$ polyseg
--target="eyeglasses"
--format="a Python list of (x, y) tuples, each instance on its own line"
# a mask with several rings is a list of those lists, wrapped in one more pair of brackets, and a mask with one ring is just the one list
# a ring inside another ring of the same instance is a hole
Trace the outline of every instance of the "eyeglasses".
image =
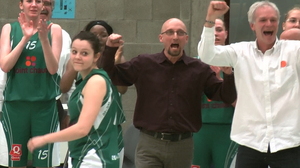
[(160, 33), (162, 34), (166, 34), (168, 36), (173, 36), (176, 32), (177, 36), (183, 36), (188, 34), (184, 31), (182, 30), (175, 31), (173, 30), (165, 30), (167, 31)]
[(47, 1), (43, 1), (43, 5), (46, 6), (52, 6), (52, 2)]
[(300, 20), (299, 20), (295, 18), (289, 18), (291, 19), (287, 19), (286, 21), (293, 24), (299, 23), (300, 25)]

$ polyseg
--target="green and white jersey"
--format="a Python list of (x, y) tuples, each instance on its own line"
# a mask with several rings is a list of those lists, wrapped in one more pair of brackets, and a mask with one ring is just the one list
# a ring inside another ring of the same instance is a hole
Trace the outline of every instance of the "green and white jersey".
[(83, 104), (84, 96), (81, 94), (84, 87), (91, 76), (95, 75), (99, 75), (103, 77), (106, 82), (107, 92), (101, 105), (100, 104), (101, 108), (95, 121), (88, 135), (82, 138), (69, 142), (70, 157), (72, 158), (72, 166), (76, 168), (89, 162), (94, 166), (106, 168), (119, 167), (119, 155), (118, 155), (120, 148), (120, 139), (119, 135), (120, 131), (119, 127), (121, 123), (123, 123), (125, 119), (121, 106), (121, 102), (116, 87), (112, 85), (111, 81), (105, 71), (101, 69), (93, 69), (90, 74), (77, 85), (69, 100), (68, 106), (70, 113), (70, 122), (75, 124), (78, 120)]
[[(60, 94), (59, 85), (59, 78), (57, 74), (53, 75), (50, 74), (47, 69), (44, 57), (42, 46), (37, 33), (35, 33), (30, 39), (27, 43), (22, 52), (14, 67), (7, 73), (7, 77), (6, 86), (4, 93), (4, 97), (5, 101), (45, 101), (53, 99)], [(13, 23), (11, 23), (11, 31), (10, 36), (12, 49), (14, 49), (21, 40), (23, 36), (22, 30), (18, 21)], [(51, 43), (51, 32), (49, 32), (48, 37)]]

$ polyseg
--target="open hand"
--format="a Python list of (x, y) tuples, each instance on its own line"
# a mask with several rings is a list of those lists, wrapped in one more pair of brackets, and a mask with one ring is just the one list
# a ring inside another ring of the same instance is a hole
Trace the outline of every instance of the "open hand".
[(28, 23), (26, 20), (24, 12), (23, 12), (19, 13), (19, 15), (18, 20), (22, 30), (23, 36), (24, 36), (29, 39), (31, 38), (31, 37), (34, 33), (33, 21), (31, 19)]
[(38, 23), (37, 30), (39, 34), (39, 39), (44, 40), (48, 38), (48, 33), (53, 23), (50, 23), (48, 26), (47, 23), (45, 19), (40, 19)]
[(232, 67), (220, 67), (223, 72), (228, 75), (231, 75), (233, 72)]

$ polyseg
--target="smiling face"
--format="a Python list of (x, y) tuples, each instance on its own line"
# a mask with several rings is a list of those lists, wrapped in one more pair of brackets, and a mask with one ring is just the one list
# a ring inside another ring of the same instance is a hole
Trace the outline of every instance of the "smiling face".
[(91, 32), (96, 35), (99, 39), (100, 40), (100, 44), (103, 46), (105, 46), (105, 44), (108, 38), (108, 34), (106, 28), (101, 25), (96, 25), (94, 26), (90, 29), (90, 33)]
[(254, 31), (256, 35), (258, 48), (261, 50), (266, 50), (272, 48), (275, 42), (278, 29), (278, 16), (276, 10), (270, 6), (265, 5), (258, 8), (256, 10), (254, 14), (255, 18), (253, 23), (250, 23), (250, 28)]
[(97, 54), (95, 54), (91, 44), (89, 41), (85, 40), (75, 39), (72, 43), (70, 56), (71, 62), (75, 71), (83, 72), (85, 71), (87, 72), (96, 67), (96, 63), (100, 55), (99, 53)]
[(181, 57), (183, 53), (184, 47), (188, 41), (188, 36), (186, 33), (186, 27), (182, 21), (178, 19), (174, 18), (167, 20), (163, 25), (161, 31), (161, 35), (160, 33), (159, 38), (160, 42), (162, 42), (164, 46), (164, 54), (168, 57)]
[(300, 8), (296, 8), (291, 10), (287, 13), (287, 16), (285, 21), (284, 21), (282, 26), (283, 28), (283, 30), (287, 30), (292, 28), (296, 28), (300, 29)]
[(41, 19), (50, 20), (51, 16), (52, 16), (53, 4), (53, 0), (43, 0), (43, 6), (40, 16)]
[(216, 19), (215, 22), (215, 45), (225, 45), (225, 42), (227, 38), (227, 32), (225, 28), (224, 23), (221, 19)]
[(25, 14), (28, 19), (33, 20), (37, 19), (40, 15), (41, 11), (43, 7), (43, 1), (41, 0), (24, 0), (19, 3), (19, 7)]

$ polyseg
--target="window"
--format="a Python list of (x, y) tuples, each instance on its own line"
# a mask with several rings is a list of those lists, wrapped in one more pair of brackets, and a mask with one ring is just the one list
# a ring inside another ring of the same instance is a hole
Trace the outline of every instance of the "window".
[[(225, 23), (230, 26), (229, 27), (229, 41), (230, 43), (243, 41), (251, 41), (255, 40), (255, 35), (250, 28), (248, 21), (247, 14), (249, 7), (255, 2), (259, 0), (225, 0), (230, 7), (230, 9), (228, 13), (224, 16)], [(278, 30), (278, 38), (282, 30), (282, 23), (284, 19), (285, 15), (286, 12), (291, 9), (295, 6), (300, 6), (300, 4), (299, 0), (272, 0), (271, 2), (275, 3), (280, 11), (280, 16), (281, 14)]]

